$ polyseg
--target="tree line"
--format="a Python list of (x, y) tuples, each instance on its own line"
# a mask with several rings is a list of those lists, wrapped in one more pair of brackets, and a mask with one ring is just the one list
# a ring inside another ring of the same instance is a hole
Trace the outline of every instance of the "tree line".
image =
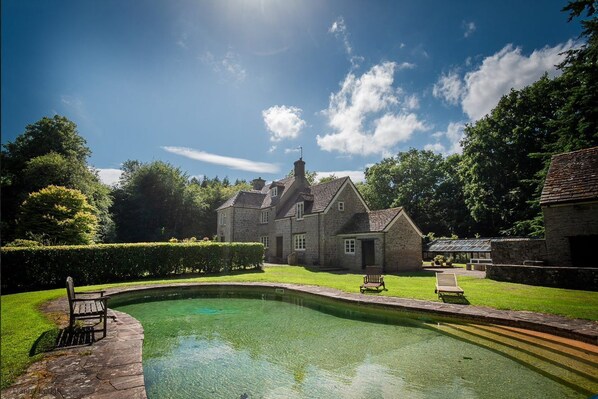
[(238, 180), (233, 184), (226, 178), (192, 178), (179, 168), (161, 161), (147, 163), (131, 160), (124, 162), (119, 184), (111, 188), (101, 182), (96, 171), (87, 164), (91, 152), (73, 122), (62, 116), (57, 115), (51, 118), (46, 117), (26, 127), (24, 132), (13, 141), (5, 144), (1, 153), (2, 168), (1, 172), (2, 242), (18, 245), (83, 244), (98, 242), (142, 242), (165, 241), (175, 239), (211, 237), (216, 234), (216, 208), (237, 191), (251, 188), (245, 181)]

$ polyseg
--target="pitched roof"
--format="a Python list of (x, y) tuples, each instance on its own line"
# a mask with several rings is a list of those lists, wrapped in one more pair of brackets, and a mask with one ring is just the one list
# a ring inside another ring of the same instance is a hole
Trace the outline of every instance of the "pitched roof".
[(598, 199), (598, 147), (594, 147), (577, 151), (555, 155), (552, 158), (550, 166), (543, 189), (540, 201), (540, 205), (545, 205), (559, 203), (568, 203), (594, 200)]
[(528, 238), (510, 237), (500, 237), (498, 238), (486, 238), (456, 239), (444, 238), (436, 239), (424, 245), (423, 251), (430, 252), (491, 252), (491, 242), (499, 241), (528, 241), (532, 240)]
[(260, 209), (266, 195), (266, 194), (259, 191), (251, 190), (253, 191), (240, 191), (230, 198), (216, 210), (220, 210), (232, 206), (247, 208), (253, 208)]
[[(272, 182), (268, 187), (279, 187), (277, 196), (275, 198), (280, 198), (287, 189), (292, 185), (295, 180), (295, 176), (291, 176), (277, 181)], [(273, 197), (271, 195), (271, 191), (269, 188), (265, 188), (265, 196), (261, 205), (261, 208), (267, 208), (273, 205), (273, 202), (276, 202), (276, 200), (273, 201)]]
[(374, 232), (383, 232), (387, 227), (402, 210), (402, 206), (394, 208), (358, 213), (354, 215), (336, 234), (350, 234)]
[(317, 184), (307, 188), (296, 194), (294, 198), (290, 201), (288, 201), (284, 208), (280, 210), (277, 217), (280, 218), (295, 216), (295, 204), (301, 201), (305, 201), (304, 213), (306, 214), (322, 212), (325, 210), (340, 189), (347, 180), (349, 180), (349, 177), (343, 177), (324, 183)]

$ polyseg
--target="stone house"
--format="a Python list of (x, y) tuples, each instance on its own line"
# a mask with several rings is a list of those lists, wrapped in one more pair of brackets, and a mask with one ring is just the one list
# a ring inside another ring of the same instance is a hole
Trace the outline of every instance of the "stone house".
[(540, 203), (544, 216), (546, 248), (546, 259), (549, 264), (568, 267), (597, 267), (596, 252), (598, 245), (598, 147), (594, 147), (577, 151), (555, 155), (552, 159), (542, 193)]
[(265, 185), (265, 181), (259, 178), (252, 181), (252, 191), (240, 191), (230, 198), (217, 209), (218, 217), (217, 231), (220, 241), (262, 242), (266, 248), (265, 259), (271, 262), (286, 262), (289, 256), (299, 264), (318, 266), (338, 266), (354, 271), (360, 271), (366, 266), (379, 266), (386, 272), (420, 269), (422, 265), (422, 233), (401, 207), (374, 211), (370, 210), (349, 177), (339, 178), (325, 183), (310, 185), (305, 178), (305, 162), (300, 159), (294, 163), (294, 175)]

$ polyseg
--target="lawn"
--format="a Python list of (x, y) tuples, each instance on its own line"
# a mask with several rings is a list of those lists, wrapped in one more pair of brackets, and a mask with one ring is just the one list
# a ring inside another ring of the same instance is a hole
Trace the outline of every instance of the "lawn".
[[(459, 284), (464, 290), (471, 305), (492, 307), (499, 309), (525, 310), (593, 320), (598, 320), (598, 292), (581, 291), (531, 286), (501, 282), (464, 276), (458, 276)], [(39, 355), (30, 355), (31, 349), (37, 339), (45, 332), (55, 328), (54, 324), (39, 312), (39, 306), (46, 301), (65, 295), (65, 289), (52, 290), (5, 295), (1, 296), (1, 385), (4, 389), (32, 362), (38, 359)], [(313, 271), (297, 266), (266, 266), (263, 271), (220, 276), (182, 278), (133, 282), (85, 287), (85, 289), (96, 289), (117, 286), (155, 283), (160, 284), (178, 282), (275, 282), (325, 286), (348, 292), (358, 293), (362, 278), (361, 274), (340, 274)], [(388, 290), (376, 295), (393, 296), (434, 301), (439, 301), (434, 293), (435, 279), (434, 275), (426, 272), (415, 272), (399, 275), (389, 275), (384, 278)]]

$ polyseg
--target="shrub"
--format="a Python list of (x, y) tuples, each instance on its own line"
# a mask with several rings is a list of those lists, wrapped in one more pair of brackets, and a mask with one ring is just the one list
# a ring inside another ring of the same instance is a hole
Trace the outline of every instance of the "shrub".
[(5, 247), (38, 247), (43, 245), (43, 244), (39, 242), (34, 240), (22, 239), (16, 239), (6, 244)]
[(436, 255), (434, 258), (434, 263), (437, 265), (442, 265), (442, 263), (446, 260), (444, 255)]
[(85, 285), (106, 283), (133, 279), (165, 277), (188, 272), (215, 273), (246, 269), (260, 268), (262, 263), (264, 248), (261, 243), (218, 243), (201, 241), (196, 243), (148, 243), (75, 246), (52, 246), (21, 248), (1, 248), (2, 260), (1, 264), (2, 288), (11, 291), (58, 287), (63, 286), (67, 276), (72, 276), (78, 285)]

